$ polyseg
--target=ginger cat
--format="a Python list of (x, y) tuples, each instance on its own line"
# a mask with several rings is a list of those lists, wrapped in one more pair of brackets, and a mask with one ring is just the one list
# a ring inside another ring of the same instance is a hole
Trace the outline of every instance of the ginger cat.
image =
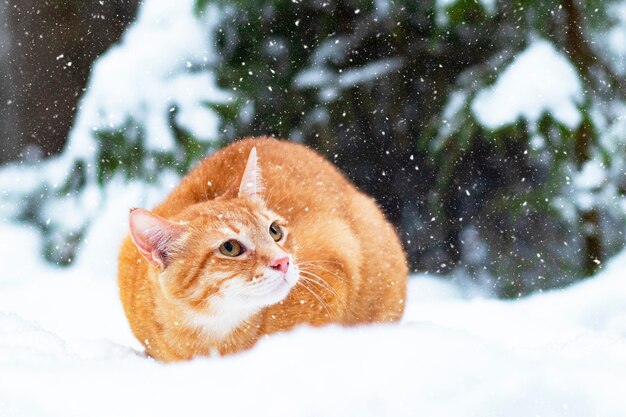
[(119, 258), (119, 287), (122, 302), (133, 333), (144, 345), (149, 355), (163, 361), (181, 360), (214, 353), (225, 354), (249, 348), (262, 336), (304, 324), (319, 326), (331, 323), (349, 324), (398, 321), (404, 310), (407, 280), (406, 258), (398, 237), (373, 200), (360, 192), (332, 165), (315, 152), (301, 145), (268, 138), (240, 140), (203, 160), (153, 212), (137, 208), (130, 211), (130, 234), (122, 245)]

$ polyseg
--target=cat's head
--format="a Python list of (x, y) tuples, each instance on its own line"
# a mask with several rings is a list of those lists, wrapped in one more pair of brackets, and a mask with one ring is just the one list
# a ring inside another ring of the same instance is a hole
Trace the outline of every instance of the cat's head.
[(141, 253), (157, 272), (160, 286), (166, 296), (174, 302), (179, 302), (195, 312), (216, 316), (227, 315), (233, 317), (282, 301), (298, 281), (299, 273), (293, 254), (296, 245), (285, 220), (267, 208), (261, 196), (262, 182), (254, 147), (250, 154), (239, 188), (238, 197), (230, 199), (218, 199), (192, 205), (173, 219), (166, 219), (142, 209), (133, 209), (130, 214), (130, 230), (132, 239)]

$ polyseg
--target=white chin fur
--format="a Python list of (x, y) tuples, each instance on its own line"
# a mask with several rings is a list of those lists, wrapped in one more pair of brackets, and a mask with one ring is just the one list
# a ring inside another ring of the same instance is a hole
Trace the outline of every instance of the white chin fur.
[(299, 278), (299, 271), (295, 265), (291, 265), (286, 274), (274, 271), (269, 272), (262, 278), (252, 283), (245, 283), (242, 279), (235, 278), (231, 280), (221, 288), (221, 295), (211, 298), (210, 305), (211, 313), (206, 314), (194, 312), (189, 312), (188, 323), (203, 330), (211, 337), (222, 338), (226, 336), (243, 322), (262, 308), (282, 301), (296, 284)]

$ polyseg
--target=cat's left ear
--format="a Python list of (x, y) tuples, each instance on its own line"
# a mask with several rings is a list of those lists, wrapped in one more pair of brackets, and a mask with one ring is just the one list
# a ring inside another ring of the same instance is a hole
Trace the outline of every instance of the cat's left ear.
[(141, 209), (131, 209), (129, 216), (130, 233), (132, 240), (142, 255), (154, 266), (162, 270), (167, 267), (172, 253), (176, 250), (179, 240), (188, 229), (185, 225), (171, 221), (156, 215), (147, 210)]
[(262, 201), (263, 182), (260, 169), (258, 162), (256, 147), (253, 147), (250, 152), (239, 188), (238, 197), (246, 197)]

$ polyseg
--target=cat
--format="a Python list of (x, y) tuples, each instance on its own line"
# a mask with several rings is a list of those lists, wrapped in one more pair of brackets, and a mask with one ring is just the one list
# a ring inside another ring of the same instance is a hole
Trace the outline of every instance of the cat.
[(225, 355), (249, 348), (264, 335), (287, 330), (302, 324), (317, 326), (333, 323), (345, 325), (392, 322), (400, 319), (404, 310), (408, 272), (405, 253), (395, 232), (373, 200), (359, 191), (329, 162), (314, 151), (302, 145), (270, 138), (249, 138), (234, 143), (206, 158), (194, 168), (155, 210), (131, 209), (129, 217), (129, 234), (122, 245), (119, 257), (119, 288), (122, 303), (133, 333), (144, 346), (147, 354), (161, 361), (167, 362), (214, 354)]

